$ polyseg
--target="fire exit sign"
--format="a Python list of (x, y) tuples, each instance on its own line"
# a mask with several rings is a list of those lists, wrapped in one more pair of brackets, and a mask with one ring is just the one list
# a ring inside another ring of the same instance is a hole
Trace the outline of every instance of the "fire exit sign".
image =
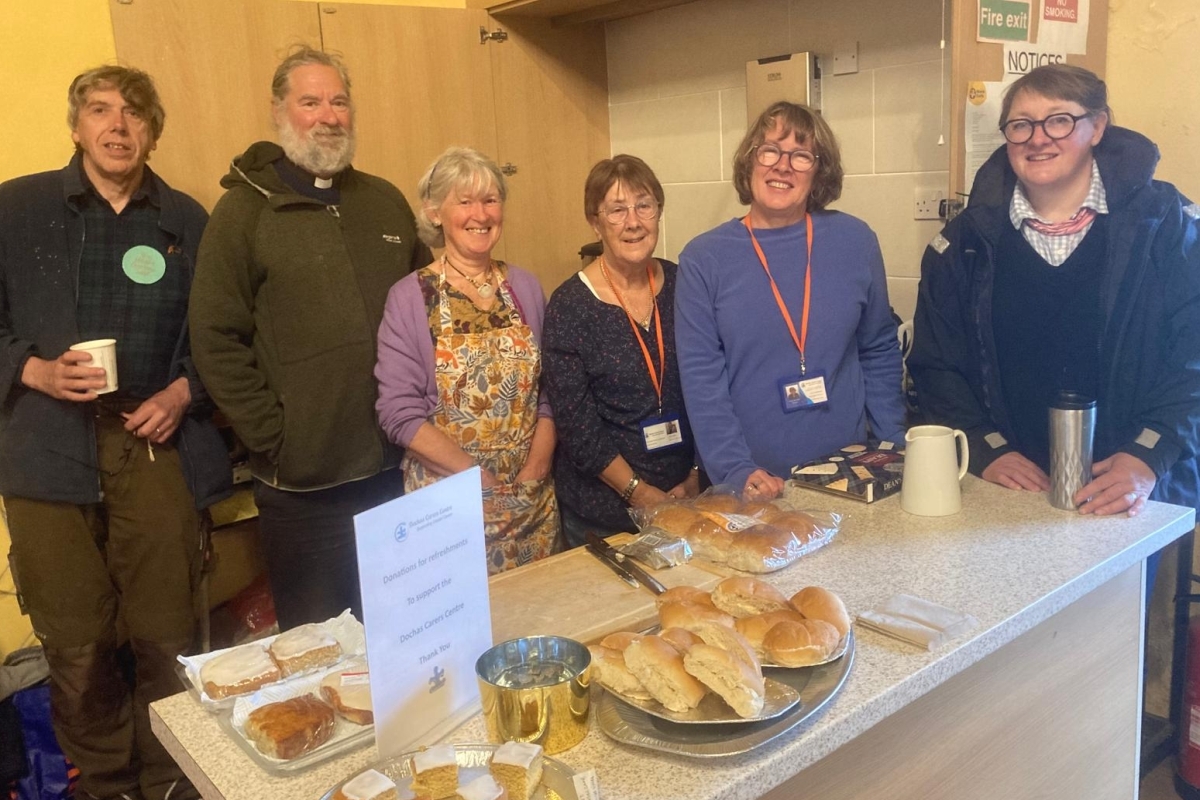
[(1029, 41), (1030, 7), (1028, 1), (1013, 0), (979, 0), (978, 41)]

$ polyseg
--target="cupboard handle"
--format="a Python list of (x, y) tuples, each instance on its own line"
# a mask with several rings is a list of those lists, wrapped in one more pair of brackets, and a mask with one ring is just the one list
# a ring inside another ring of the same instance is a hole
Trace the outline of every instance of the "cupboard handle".
[(510, 176), (515, 175), (518, 171), (518, 167), (510, 162), (507, 162), (500, 167), (500, 171), (506, 176)]

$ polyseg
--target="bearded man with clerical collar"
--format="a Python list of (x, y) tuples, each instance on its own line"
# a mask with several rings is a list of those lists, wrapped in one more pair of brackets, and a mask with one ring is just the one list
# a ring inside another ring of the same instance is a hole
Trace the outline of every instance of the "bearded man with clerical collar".
[(388, 292), (396, 281), (433, 258), (417, 238), (414, 214), (401, 192), (388, 181), (353, 168), (355, 112), (348, 73), (338, 57), (301, 45), (279, 64), (272, 83), (272, 113), (279, 142), (257, 142), (233, 161), (201, 247), (190, 315), (192, 343), (200, 375), (249, 454), (261, 535), (280, 629), (327, 619), (350, 607), (362, 619), (352, 516), (402, 494), (400, 455), (376, 423), (376, 337)]

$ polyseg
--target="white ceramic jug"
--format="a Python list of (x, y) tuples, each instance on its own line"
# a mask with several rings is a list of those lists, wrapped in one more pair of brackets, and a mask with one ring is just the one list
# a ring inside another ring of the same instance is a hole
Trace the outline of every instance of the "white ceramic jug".
[[(960, 481), (967, 471), (969, 460), (968, 441), (963, 431), (937, 425), (923, 425), (910, 428), (905, 435), (906, 447), (901, 495), (901, 506), (906, 512), (923, 516), (943, 516), (958, 513), (961, 509)], [(956, 451), (955, 440), (961, 441), (961, 459)]]

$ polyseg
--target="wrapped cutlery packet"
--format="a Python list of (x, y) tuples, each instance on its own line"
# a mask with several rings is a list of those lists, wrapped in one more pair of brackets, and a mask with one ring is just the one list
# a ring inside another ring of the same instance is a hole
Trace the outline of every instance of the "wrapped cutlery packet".
[(872, 609), (859, 613), (857, 619), (862, 626), (931, 651), (949, 641), (973, 630), (979, 626), (978, 620), (971, 616), (921, 598), (898, 593)]

